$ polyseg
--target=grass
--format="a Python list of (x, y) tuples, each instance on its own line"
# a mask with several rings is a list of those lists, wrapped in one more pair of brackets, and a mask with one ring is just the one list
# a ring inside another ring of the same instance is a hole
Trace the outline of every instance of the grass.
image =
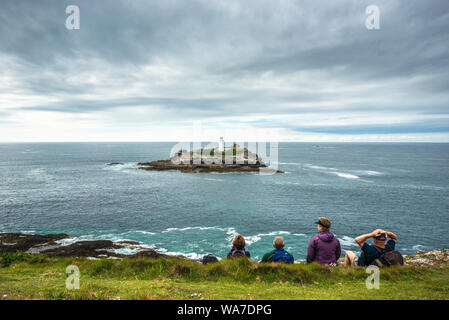
[[(8, 299), (193, 299), (382, 299), (449, 299), (449, 268), (437, 269), (410, 267), (394, 267), (380, 270), (380, 290), (368, 290), (364, 284), (368, 276), (363, 268), (330, 267), (317, 265), (299, 264), (290, 265), (262, 264), (253, 263), (244, 258), (222, 261), (204, 266), (196, 262), (178, 258), (143, 259), (139, 258), (89, 260), (84, 258), (50, 258), (39, 255), (19, 254), (0, 255), (0, 300), (5, 293)], [(68, 265), (77, 265), (80, 271), (80, 290), (68, 290), (65, 286), (67, 275), (65, 271)]]

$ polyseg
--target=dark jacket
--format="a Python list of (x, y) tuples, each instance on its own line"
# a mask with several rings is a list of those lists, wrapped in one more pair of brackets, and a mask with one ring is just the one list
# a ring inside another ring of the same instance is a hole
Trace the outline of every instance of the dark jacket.
[(339, 240), (329, 231), (321, 231), (315, 236), (311, 239), (309, 245), (308, 244), (307, 261), (309, 263), (316, 262), (320, 264), (336, 266), (339, 258), (341, 254), (341, 248)]
[(249, 258), (250, 258), (250, 253), (249, 251), (245, 251), (245, 249), (238, 250), (237, 248), (233, 247), (229, 253), (228, 252), (227, 258), (229, 259), (233, 257), (234, 252), (239, 251), (240, 251), (242, 256), (244, 255)]

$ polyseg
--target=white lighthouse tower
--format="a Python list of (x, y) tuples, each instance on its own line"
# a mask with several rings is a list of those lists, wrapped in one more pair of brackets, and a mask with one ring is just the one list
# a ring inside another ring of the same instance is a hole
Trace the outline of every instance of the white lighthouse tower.
[(225, 150), (225, 144), (223, 138), (224, 137), (220, 137), (219, 145), (218, 149), (219, 147), (219, 152), (224, 152)]

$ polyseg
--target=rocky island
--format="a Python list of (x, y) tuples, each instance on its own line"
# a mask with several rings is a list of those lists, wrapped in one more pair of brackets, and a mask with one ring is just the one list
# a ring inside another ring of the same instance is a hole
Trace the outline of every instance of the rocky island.
[[(160, 160), (148, 162), (141, 162), (136, 165), (139, 170), (154, 171), (177, 170), (186, 173), (224, 173), (247, 172), (269, 174), (284, 172), (268, 167), (259, 156), (246, 148), (234, 143), (233, 146), (225, 147), (222, 138), (217, 148), (202, 149), (203, 148), (190, 151), (186, 150), (180, 150), (168, 160)], [(109, 163), (110, 166), (119, 165), (122, 163), (114, 162), (116, 163)]]

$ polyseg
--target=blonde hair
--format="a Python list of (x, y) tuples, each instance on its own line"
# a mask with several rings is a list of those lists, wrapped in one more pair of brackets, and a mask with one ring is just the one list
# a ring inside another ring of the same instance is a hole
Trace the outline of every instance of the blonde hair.
[(282, 250), (284, 248), (285, 244), (284, 239), (281, 237), (275, 237), (273, 241), (273, 247), (278, 250)]
[(240, 250), (244, 248), (245, 246), (245, 240), (243, 236), (241, 235), (236, 235), (234, 239), (232, 240), (232, 244), (238, 249)]

